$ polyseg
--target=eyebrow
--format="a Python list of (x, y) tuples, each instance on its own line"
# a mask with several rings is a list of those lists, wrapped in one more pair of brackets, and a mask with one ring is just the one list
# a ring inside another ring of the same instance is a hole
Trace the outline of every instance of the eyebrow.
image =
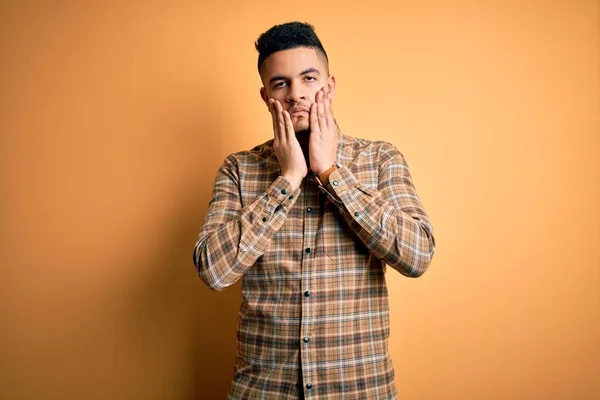
[[(299, 74), (301, 76), (312, 73), (316, 73), (316, 74), (320, 75), (320, 71), (314, 67), (310, 67)], [(269, 83), (273, 83), (274, 81), (285, 80), (288, 78), (286, 77), (287, 76), (277, 75), (270, 78)]]

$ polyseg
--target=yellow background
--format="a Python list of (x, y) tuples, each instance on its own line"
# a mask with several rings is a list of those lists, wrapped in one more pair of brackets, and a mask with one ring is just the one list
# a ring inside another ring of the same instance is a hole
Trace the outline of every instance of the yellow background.
[(390, 345), (401, 399), (600, 399), (600, 6), (598, 1), (350, 1), (311, 2), (129, 2), (4, 1), (0, 7), (0, 88), (2, 265), (0, 275), (0, 398), (12, 399), (223, 399), (232, 374), (239, 285), (217, 294), (203, 287), (192, 266), (192, 249), (205, 214), (217, 168), (227, 155), (270, 139), (270, 116), (260, 99), (254, 42), (260, 33), (277, 23), (298, 19), (313, 23), (328, 52), (337, 83), (334, 113), (343, 130), (353, 136), (391, 141), (406, 155), (419, 194), (434, 225), (438, 248), (429, 272), (415, 281), (389, 271), (392, 330)]

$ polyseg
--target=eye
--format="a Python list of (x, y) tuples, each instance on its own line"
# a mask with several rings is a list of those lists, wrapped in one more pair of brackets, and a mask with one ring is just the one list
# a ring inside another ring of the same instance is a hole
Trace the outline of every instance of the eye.
[(283, 81), (281, 81), (277, 83), (272, 87), (275, 89), (282, 88), (285, 84), (285, 82)]
[(306, 76), (306, 78), (305, 79), (309, 81), (316, 81), (316, 78), (312, 76)]

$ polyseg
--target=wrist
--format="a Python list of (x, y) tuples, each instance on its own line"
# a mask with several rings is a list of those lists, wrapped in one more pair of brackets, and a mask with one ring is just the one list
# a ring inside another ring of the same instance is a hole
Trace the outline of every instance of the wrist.
[(317, 166), (315, 168), (311, 168), (314, 173), (318, 176), (319, 176), (329, 170), (331, 167), (336, 165), (337, 161), (334, 159), (333, 161), (326, 163), (321, 163)]
[(287, 173), (282, 175), (283, 178), (287, 180), (290, 184), (293, 190), (297, 189), (300, 185), (302, 181), (303, 177), (296, 175)]
[(326, 186), (329, 182), (329, 177), (334, 171), (340, 167), (340, 165), (336, 162), (334, 162), (332, 166), (325, 170), (320, 173), (316, 174), (317, 176), (317, 180), (321, 185)]

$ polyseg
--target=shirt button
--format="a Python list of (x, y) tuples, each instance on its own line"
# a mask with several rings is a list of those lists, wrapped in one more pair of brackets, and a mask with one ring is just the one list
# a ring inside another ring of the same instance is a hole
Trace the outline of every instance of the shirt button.
[(266, 216), (265, 218), (264, 216), (262, 219), (263, 222), (266, 222), (267, 220)]
[(307, 335), (306, 337), (303, 338), (304, 343), (308, 343), (310, 339)]
[(294, 196), (292, 195), (291, 194), (288, 198), (291, 200), (292, 200)]
[(309, 391), (313, 386), (311, 383), (307, 383), (306, 386), (306, 387)]
[(357, 211), (353, 214), (358, 217), (360, 214), (361, 213)]
[(279, 205), (275, 208), (275, 211), (278, 211), (282, 209), (282, 207), (283, 206)]
[(311, 296), (311, 292), (307, 290), (307, 291), (304, 292), (304, 296), (306, 297), (310, 297)]
[(307, 207), (306, 211), (307, 213), (311, 213), (312, 212), (312, 208), (311, 207)]
[(287, 195), (287, 190), (285, 189), (283, 189), (282, 188), (281, 193), (285, 195), (286, 193)]
[(311, 252), (311, 248), (309, 247), (305, 249), (306, 254), (307, 253), (310, 253)]
[(333, 183), (333, 186), (338, 186), (339, 182), (338, 184), (338, 181), (333, 181), (332, 185)]

